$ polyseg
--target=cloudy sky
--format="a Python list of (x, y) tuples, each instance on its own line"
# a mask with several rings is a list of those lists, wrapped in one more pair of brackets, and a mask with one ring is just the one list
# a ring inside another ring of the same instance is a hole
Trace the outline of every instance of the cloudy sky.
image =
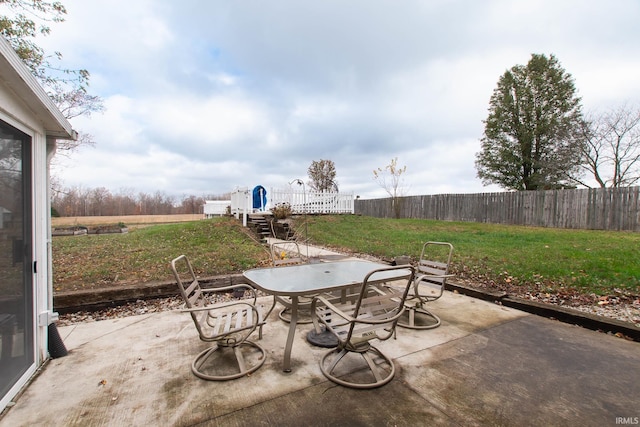
[(384, 189), (374, 180), (372, 170), (389, 164), (393, 157), (407, 167), (402, 186), (408, 195), (499, 191), (499, 187), (482, 185), (473, 166), (491, 94), (501, 74), (516, 64), (526, 64), (532, 53), (554, 54), (574, 79), (586, 111), (606, 110), (625, 103), (640, 104), (640, 3), (636, 0), (557, 0), (525, 1), (499, 0), (332, 0), (312, 1), (290, 0), (62, 0), (68, 11), (67, 22), (53, 25), (51, 34), (39, 43), (48, 50), (62, 52), (66, 68), (87, 68), (91, 73), (91, 93), (105, 99), (106, 112), (71, 120), (75, 129), (93, 135), (97, 145), (80, 150), (69, 159), (58, 158), (54, 173), (64, 186), (153, 193), (159, 191), (175, 196), (227, 193), (237, 187), (284, 188), (293, 178), (308, 180), (307, 169), (313, 160), (328, 159), (335, 162), (339, 189), (366, 198), (386, 196)]

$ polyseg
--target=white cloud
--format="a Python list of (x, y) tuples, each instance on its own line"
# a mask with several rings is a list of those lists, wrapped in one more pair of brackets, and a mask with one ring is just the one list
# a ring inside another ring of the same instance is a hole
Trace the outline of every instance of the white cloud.
[(147, 108), (144, 112), (144, 119), (149, 127), (153, 128), (153, 132), (162, 135), (168, 140), (173, 140), (179, 145), (192, 144), (196, 146), (203, 145), (224, 145), (236, 140), (245, 140), (249, 138), (262, 138), (267, 129), (266, 122), (259, 108), (244, 100), (231, 97), (209, 97), (205, 98), (187, 95), (181, 98), (164, 98), (149, 100)]
[(280, 187), (295, 178), (307, 179), (307, 169), (313, 160), (328, 159), (335, 161), (340, 188), (367, 197), (383, 197), (386, 193), (372, 178), (372, 169), (387, 165), (392, 157), (407, 165), (406, 183), (411, 194), (495, 191), (496, 187), (484, 187), (476, 177), (474, 162), (491, 93), (503, 72), (517, 64), (525, 64), (533, 53), (555, 54), (567, 72), (572, 73), (586, 109), (640, 102), (640, 50), (637, 20), (640, 4), (634, 0), (599, 1), (587, 0), (516, 2), (505, 0), (409, 1), (393, 2), (374, 0), (303, 2), (288, 0), (242, 2), (182, 0), (96, 1), (64, 0), (69, 13), (67, 22), (54, 26), (44, 45), (63, 53), (67, 67), (86, 68), (92, 73), (91, 92), (106, 99), (106, 113), (73, 120), (74, 127), (95, 136), (97, 146), (80, 150), (71, 160), (60, 160), (56, 171), (68, 186), (131, 188), (145, 192), (163, 191), (173, 195), (224, 193), (238, 186)]

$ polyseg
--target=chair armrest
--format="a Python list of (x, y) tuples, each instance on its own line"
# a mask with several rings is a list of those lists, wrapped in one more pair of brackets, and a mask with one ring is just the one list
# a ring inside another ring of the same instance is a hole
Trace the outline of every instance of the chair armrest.
[[(219, 318), (216, 314), (223, 315), (232, 315), (232, 312), (222, 313), (216, 313), (218, 310), (226, 308), (241, 305), (247, 306), (253, 313), (251, 317), (251, 322), (248, 321), (249, 316), (242, 316), (247, 319), (247, 323), (245, 326), (238, 328), (228, 324), (224, 328), (224, 333), (213, 332), (213, 335), (208, 335), (208, 338), (212, 339), (216, 336), (224, 335), (238, 331), (251, 329), (251, 330), (242, 341), (243, 341), (259, 326), (261, 327), (265, 322), (260, 312), (257, 307), (249, 303), (240, 301), (234, 301), (213, 306), (185, 308), (180, 311), (191, 313), (192, 317), (198, 312), (206, 312), (206, 325), (213, 327), (215, 325), (210, 323), (210, 319)], [(200, 325), (199, 328), (204, 326), (203, 322), (194, 318), (193, 320)], [(201, 331), (201, 337), (204, 332)]]
[[(414, 294), (413, 293), (413, 298), (417, 298), (421, 301), (431, 301), (435, 300), (439, 298), (443, 295), (446, 281), (447, 278), (454, 277), (454, 274), (437, 275), (429, 274), (423, 274), (416, 277), (412, 285)], [(420, 294), (420, 286), (421, 282), (425, 282), (425, 287), (430, 285), (433, 290), (437, 289), (437, 294), (430, 295), (426, 295)], [(429, 281), (435, 279), (442, 279), (441, 283), (433, 282)]]
[(225, 308), (237, 305), (246, 305), (250, 307), (255, 311), (257, 311), (257, 309), (254, 305), (247, 302), (241, 301), (230, 301), (202, 307), (183, 308), (179, 310), (182, 312), (193, 312), (208, 311)]
[[(311, 306), (312, 313), (314, 312), (318, 301), (325, 305), (328, 309), (349, 323), (377, 325), (388, 323), (394, 321), (402, 316), (405, 310), (404, 306), (400, 307), (400, 310), (393, 316), (383, 319), (379, 319), (355, 318), (345, 313), (325, 298), (320, 296), (313, 298)], [(317, 331), (319, 330), (317, 322), (318, 322), (318, 317), (313, 315), (313, 323)]]

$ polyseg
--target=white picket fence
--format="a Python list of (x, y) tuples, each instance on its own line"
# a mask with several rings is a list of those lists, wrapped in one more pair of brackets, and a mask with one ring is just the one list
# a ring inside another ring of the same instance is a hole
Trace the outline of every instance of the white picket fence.
[(279, 204), (289, 204), (294, 214), (354, 214), (354, 193), (324, 192), (310, 191), (306, 192), (300, 191), (293, 191), (290, 189), (272, 189), (268, 195), (270, 207), (273, 207)]
[(231, 213), (237, 220), (242, 214), (243, 222), (243, 227), (247, 225), (247, 214), (253, 212), (252, 207), (252, 192), (246, 187), (241, 188), (236, 188), (231, 194)]
[[(291, 189), (272, 189), (267, 192), (267, 211), (280, 204), (290, 204), (293, 214), (354, 214), (354, 193), (325, 192), (314, 192), (294, 191)], [(246, 215), (243, 213), (254, 213), (252, 206), (252, 191), (245, 187), (238, 188), (231, 193), (231, 214), (238, 218), (243, 215), (243, 225), (246, 225)]]

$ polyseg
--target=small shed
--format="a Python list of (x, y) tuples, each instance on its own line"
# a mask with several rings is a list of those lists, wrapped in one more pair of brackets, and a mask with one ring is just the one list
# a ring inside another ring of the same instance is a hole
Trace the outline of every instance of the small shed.
[(204, 207), (204, 214), (205, 218), (211, 218), (217, 216), (223, 216), (230, 213), (231, 204), (231, 200), (216, 200), (214, 201), (206, 201)]

